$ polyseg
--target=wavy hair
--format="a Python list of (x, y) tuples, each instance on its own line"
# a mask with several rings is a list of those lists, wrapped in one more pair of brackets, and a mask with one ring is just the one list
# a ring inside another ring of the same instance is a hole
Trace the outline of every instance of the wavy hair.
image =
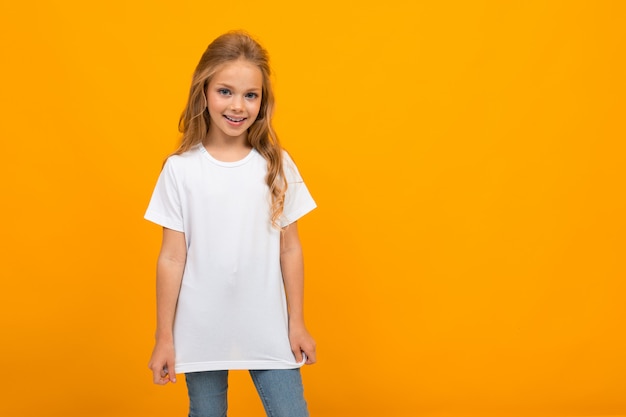
[(203, 143), (209, 131), (210, 119), (207, 104), (206, 91), (210, 81), (223, 64), (241, 59), (249, 61), (260, 69), (263, 79), (260, 110), (257, 119), (248, 129), (247, 142), (260, 153), (267, 162), (267, 174), (265, 179), (270, 191), (271, 199), (271, 225), (280, 230), (279, 221), (283, 211), (287, 182), (284, 175), (282, 147), (272, 125), (272, 119), (275, 103), (270, 77), (269, 57), (267, 51), (247, 33), (242, 31), (233, 31), (220, 36), (211, 43), (203, 54), (193, 74), (187, 105), (183, 111), (179, 120), (179, 130), (182, 134), (181, 143), (173, 155), (179, 155), (189, 150), (197, 144)]

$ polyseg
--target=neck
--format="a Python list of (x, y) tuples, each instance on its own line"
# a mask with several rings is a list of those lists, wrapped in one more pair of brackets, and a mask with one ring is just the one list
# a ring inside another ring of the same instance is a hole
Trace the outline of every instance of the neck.
[(210, 131), (203, 143), (206, 150), (216, 159), (225, 162), (234, 162), (243, 159), (249, 153), (252, 148), (247, 141), (247, 135), (242, 135), (238, 137), (231, 137), (219, 135), (211, 135)]

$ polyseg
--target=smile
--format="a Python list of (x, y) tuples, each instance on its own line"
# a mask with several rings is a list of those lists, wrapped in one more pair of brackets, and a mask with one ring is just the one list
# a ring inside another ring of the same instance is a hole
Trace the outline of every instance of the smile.
[(241, 122), (247, 119), (245, 118), (235, 118), (224, 115), (225, 118), (230, 121), (236, 123)]

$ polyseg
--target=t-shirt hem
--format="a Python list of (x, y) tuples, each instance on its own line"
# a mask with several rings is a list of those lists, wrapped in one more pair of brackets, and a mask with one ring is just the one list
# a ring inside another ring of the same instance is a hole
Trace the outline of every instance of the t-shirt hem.
[(317, 208), (317, 206), (314, 202), (313, 204), (306, 206), (299, 210), (289, 214), (289, 216), (285, 215), (285, 217), (281, 223), (281, 227), (285, 227), (292, 223), (294, 223), (305, 215)]
[(182, 224), (175, 222), (171, 220), (166, 217), (152, 211), (147, 211), (144, 216), (145, 219), (163, 227), (177, 231), (184, 232), (184, 228)]
[(177, 374), (185, 373), (209, 371), (226, 370), (258, 370), (281, 369), (294, 369), (299, 368), (304, 365), (305, 359), (302, 363), (292, 362), (262, 361), (227, 361), (190, 363), (176, 364), (175, 369)]

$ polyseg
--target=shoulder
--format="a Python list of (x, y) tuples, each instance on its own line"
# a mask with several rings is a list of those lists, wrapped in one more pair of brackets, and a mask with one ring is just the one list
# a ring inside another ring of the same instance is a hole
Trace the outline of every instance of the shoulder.
[(288, 182), (301, 182), (302, 180), (301, 176), (297, 167), (292, 157), (287, 151), (283, 149), (282, 153), (283, 169), (284, 174)]
[(185, 169), (187, 167), (189, 167), (191, 162), (200, 158), (201, 156), (201, 152), (204, 148), (202, 146), (196, 145), (191, 149), (181, 154), (170, 155), (165, 162), (164, 169), (172, 170), (177, 171)]
[(296, 165), (293, 159), (287, 150), (283, 149), (282, 152), (282, 159), (284, 168), (289, 167), (296, 167)]

